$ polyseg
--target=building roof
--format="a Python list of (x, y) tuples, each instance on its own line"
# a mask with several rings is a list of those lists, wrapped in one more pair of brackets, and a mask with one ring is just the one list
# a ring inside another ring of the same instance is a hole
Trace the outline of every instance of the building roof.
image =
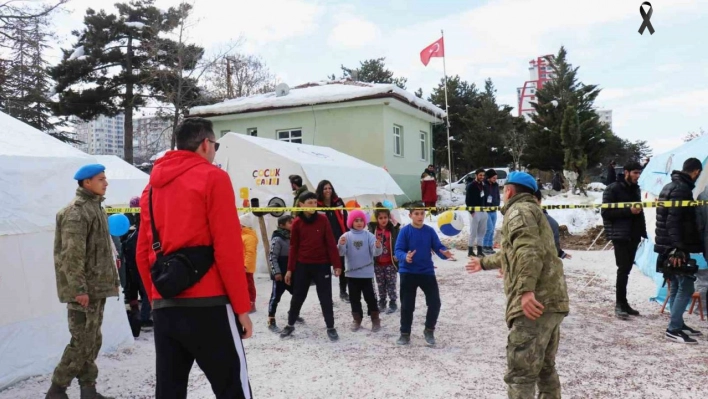
[(324, 81), (304, 84), (290, 89), (289, 94), (278, 97), (272, 92), (227, 100), (223, 102), (211, 105), (195, 107), (190, 110), (190, 116), (210, 116), (236, 114), (256, 112), (322, 104), (328, 104), (382, 98), (393, 98), (440, 119), (445, 117), (445, 112), (431, 103), (415, 96), (415, 95), (392, 84), (385, 84), (358, 82), (349, 80), (339, 80), (337, 81)]

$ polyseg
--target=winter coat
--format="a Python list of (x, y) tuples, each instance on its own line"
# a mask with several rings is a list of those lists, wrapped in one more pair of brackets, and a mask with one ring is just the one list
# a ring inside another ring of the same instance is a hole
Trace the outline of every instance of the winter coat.
[[(389, 248), (389, 253), (391, 257), (393, 265), (397, 267), (398, 263), (398, 260), (395, 255), (395, 243), (397, 242), (398, 236), (400, 232), (401, 227), (400, 223), (394, 226), (390, 220), (385, 228), (390, 232), (391, 238), (390, 242), (388, 244)], [(368, 226), (369, 231), (376, 236), (376, 231), (378, 227), (378, 222), (370, 222)], [(379, 257), (378, 256), (374, 258), (376, 261)]]
[[(639, 241), (642, 237), (647, 238), (646, 224), (644, 212), (634, 215), (629, 208), (602, 208), (601, 213), (604, 224), (605, 235), (608, 240), (617, 241)], [(631, 185), (625, 180), (613, 183), (606, 188), (603, 194), (603, 204), (634, 202), (641, 202), (641, 192), (638, 185)]]
[[(492, 183), (487, 180), (486, 179), (484, 183), (486, 195), (485, 201), (484, 199), (485, 205), (483, 206), (500, 206), (501, 202), (500, 188), (498, 183)], [(495, 212), (494, 210), (490, 212)]]
[[(655, 252), (661, 254), (666, 254), (673, 249), (678, 249), (686, 253), (703, 253), (702, 238), (699, 233), (695, 207), (658, 207), (656, 219)], [(673, 180), (662, 189), (658, 201), (672, 201), (693, 200), (693, 191), (695, 184), (687, 174), (679, 171), (674, 171), (671, 176)]]
[(559, 225), (557, 221), (546, 212), (548, 211), (543, 210), (544, 215), (545, 215), (551, 229), (553, 233), (554, 242), (558, 253), (558, 257), (562, 259), (566, 258), (567, 254), (562, 250), (560, 243), (560, 238)]
[(506, 317), (507, 326), (511, 328), (514, 318), (525, 317), (521, 305), (522, 294), (526, 292), (534, 292), (536, 300), (544, 306), (544, 313), (569, 313), (569, 300), (562, 262), (559, 258), (554, 241), (552, 229), (533, 195), (525, 193), (516, 195), (505, 204), (501, 211), (503, 215), (501, 251), (481, 259), (481, 265), (485, 270), (502, 268), (504, 275), (504, 287), (507, 298)]
[(108, 226), (107, 216), (100, 204), (104, 199), (79, 186), (76, 191), (76, 196), (68, 205), (57, 213), (54, 246), (54, 261), (57, 291), (60, 302), (74, 304), (76, 296), (88, 294), (91, 301), (118, 295), (120, 284)]
[[(708, 260), (708, 206), (700, 206), (696, 208), (696, 218), (698, 227), (698, 231), (702, 240), (703, 248), (703, 255), (706, 260)], [(706, 187), (703, 192), (700, 193), (697, 199), (705, 201), (708, 200), (708, 187)]]
[[(340, 210), (335, 210), (319, 211), (326, 216), (330, 224), (335, 241), (339, 239), (344, 233), (348, 231), (346, 224), (348, 216), (348, 212), (344, 209)], [(344, 203), (342, 199), (334, 197), (336, 198), (332, 198), (330, 207), (339, 207), (344, 208)], [(326, 207), (322, 201), (318, 201), (317, 206), (320, 207)]]
[(329, 221), (326, 216), (317, 213), (307, 216), (304, 213), (295, 219), (292, 226), (288, 262), (288, 271), (294, 272), (298, 264), (326, 264), (331, 265), (336, 269), (342, 269), (341, 260), (338, 253), (337, 247), (337, 243), (334, 238)]
[(284, 275), (287, 271), (290, 246), (290, 232), (280, 228), (273, 232), (270, 245), (270, 253), (269, 257), (270, 263), (270, 269), (271, 279), (274, 279), (275, 275), (278, 274)]
[(343, 235), (346, 240), (345, 244), (338, 243), (338, 252), (340, 256), (344, 256), (346, 260), (345, 265), (345, 273), (347, 278), (369, 278), (373, 279), (375, 276), (375, 257), (380, 256), (384, 248), (376, 246), (376, 236), (367, 230), (359, 230), (353, 229)]
[(424, 203), (437, 203), (437, 185), (435, 180), (422, 180), (421, 183), (421, 198)]
[[(142, 209), (137, 251), (138, 267), (148, 296), (153, 303), (153, 309), (170, 306), (216, 306), (230, 303), (237, 314), (247, 313), (251, 308), (247, 286), (244, 262), (244, 252), (234, 190), (229, 175), (194, 152), (182, 150), (170, 151), (156, 162), (148, 185), (142, 195), (139, 205)], [(215, 263), (199, 281), (173, 298), (164, 300), (153, 285), (150, 270), (156, 259), (156, 253), (152, 250), (153, 238), (151, 224), (153, 216), (164, 254), (169, 254), (182, 248), (198, 246), (213, 246)], [(152, 186), (154, 216), (149, 210), (149, 190)]]
[(243, 226), (242, 225), (241, 236), (244, 248), (244, 258), (245, 268), (247, 273), (255, 273), (256, 269), (257, 251), (257, 246), (259, 241), (256, 233), (253, 229)]
[[(482, 207), (486, 206), (486, 200), (487, 194), (485, 190), (484, 184), (474, 180), (467, 185), (466, 190), (466, 194), (465, 203), (467, 207)], [(474, 213), (474, 211), (470, 211), (470, 213)]]
[(552, 187), (554, 191), (562, 191), (563, 187), (563, 180), (560, 174), (557, 174), (553, 177), (552, 182)]
[(610, 165), (608, 167), (606, 181), (606, 185), (610, 185), (618, 181), (618, 177), (615, 170), (614, 166)]

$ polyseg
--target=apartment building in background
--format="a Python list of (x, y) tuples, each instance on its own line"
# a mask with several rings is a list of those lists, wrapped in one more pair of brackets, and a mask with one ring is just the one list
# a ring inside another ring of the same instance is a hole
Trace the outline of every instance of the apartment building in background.
[(85, 152), (92, 155), (115, 155), (124, 159), (124, 116), (121, 114), (114, 117), (101, 116), (91, 121), (87, 122), (78, 120), (75, 126), (77, 139), (83, 142), (83, 144), (77, 144), (76, 147)]
[(171, 148), (172, 123), (171, 118), (167, 118), (147, 113), (143, 113), (134, 117), (133, 122), (134, 131), (133, 136), (134, 164), (138, 165), (149, 162), (150, 158), (160, 152)]

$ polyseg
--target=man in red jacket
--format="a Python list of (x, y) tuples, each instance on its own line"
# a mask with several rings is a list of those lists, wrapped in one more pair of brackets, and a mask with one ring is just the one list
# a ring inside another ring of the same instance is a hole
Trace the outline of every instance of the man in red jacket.
[[(234, 191), (228, 174), (211, 164), (220, 145), (215, 140), (211, 121), (200, 118), (188, 118), (178, 128), (176, 134), (177, 151), (171, 151), (156, 162), (150, 177), (150, 181), (141, 198), (141, 222), (137, 250), (137, 263), (148, 297), (152, 301), (156, 355), (156, 399), (186, 398), (189, 374), (195, 359), (211, 384), (217, 398), (251, 398), (252, 394), (249, 382), (244, 348), (241, 340), (252, 336), (252, 324), (248, 316), (251, 306), (248, 293), (244, 262), (243, 247)], [(157, 257), (152, 247), (151, 218), (154, 218), (163, 253), (167, 255), (182, 248), (198, 246), (213, 246), (215, 263), (199, 281), (171, 299), (162, 298), (152, 282), (150, 270)], [(149, 191), (152, 186), (152, 213), (150, 207)]]
[[(311, 281), (315, 282), (317, 292), (327, 329), (327, 334), (331, 341), (338, 341), (338, 335), (334, 325), (334, 320), (332, 296), (331, 267), (334, 267), (334, 275), (340, 277), (342, 270), (341, 262), (329, 219), (313, 210), (301, 212), (294, 222), (291, 231), (290, 245), (287, 272), (285, 276), (285, 283), (293, 286), (293, 292), (287, 325), (281, 333), (281, 338), (290, 336), (294, 330), (294, 325), (298, 318), (302, 306), (307, 297)], [(299, 207), (312, 208), (317, 208), (317, 195), (310, 192), (302, 192), (298, 198)]]

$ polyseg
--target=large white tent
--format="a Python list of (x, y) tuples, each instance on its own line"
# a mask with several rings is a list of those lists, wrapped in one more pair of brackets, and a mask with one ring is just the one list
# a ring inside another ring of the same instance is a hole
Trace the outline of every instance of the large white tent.
[[(708, 184), (708, 136), (704, 135), (662, 154), (653, 156), (643, 171), (639, 183), (642, 193), (642, 201), (653, 201), (657, 200), (663, 187), (671, 181), (671, 171), (682, 169), (683, 162), (690, 158), (697, 158), (702, 162), (704, 170), (697, 181), (693, 194), (695, 199), (705, 189)], [(666, 287), (662, 287), (663, 283), (663, 275), (655, 272), (658, 255), (654, 251), (654, 238), (656, 226), (656, 208), (648, 208), (644, 210), (649, 240), (645, 240), (640, 246), (634, 261), (644, 274), (654, 279), (657, 285), (657, 295), (651, 299), (661, 302), (666, 298)], [(706, 262), (701, 254), (693, 254), (692, 258), (696, 260), (700, 268), (708, 268)]]
[[(291, 206), (294, 199), (288, 176), (294, 174), (301, 176), (305, 185), (314, 192), (319, 182), (323, 180), (329, 180), (337, 193), (344, 201), (355, 200), (363, 207), (371, 206), (378, 201), (388, 200), (395, 205), (395, 196), (404, 194), (402, 190), (385, 169), (368, 163), (328, 147), (291, 143), (233, 133), (228, 133), (219, 139), (220, 147), (214, 162), (229, 174), (236, 194), (239, 209), (244, 210), (244, 204), (254, 198), (258, 198), (261, 208), (267, 206), (269, 200), (275, 197), (284, 199), (286, 206)], [(263, 247), (259, 245), (258, 271), (267, 272)], [(266, 216), (268, 236), (277, 226), (270, 216)]]
[(94, 155), (98, 162), (106, 167), (106, 175), (109, 185), (106, 195), (105, 205), (114, 206), (127, 206), (131, 198), (136, 196), (140, 196), (147, 185), (149, 180), (149, 175), (115, 155)]
[[(0, 389), (27, 377), (50, 372), (58, 361), (70, 337), (68, 329), (66, 305), (60, 304), (57, 297), (53, 259), (53, 246), (56, 212), (63, 207), (73, 198), (77, 185), (72, 178), (77, 169), (86, 164), (95, 163), (96, 159), (3, 113), (0, 113), (0, 211), (0, 301), (3, 305), (0, 309)], [(132, 343), (132, 335), (126, 319), (124, 307), (117, 297), (107, 302), (103, 327), (103, 351), (111, 350), (121, 345)]]

